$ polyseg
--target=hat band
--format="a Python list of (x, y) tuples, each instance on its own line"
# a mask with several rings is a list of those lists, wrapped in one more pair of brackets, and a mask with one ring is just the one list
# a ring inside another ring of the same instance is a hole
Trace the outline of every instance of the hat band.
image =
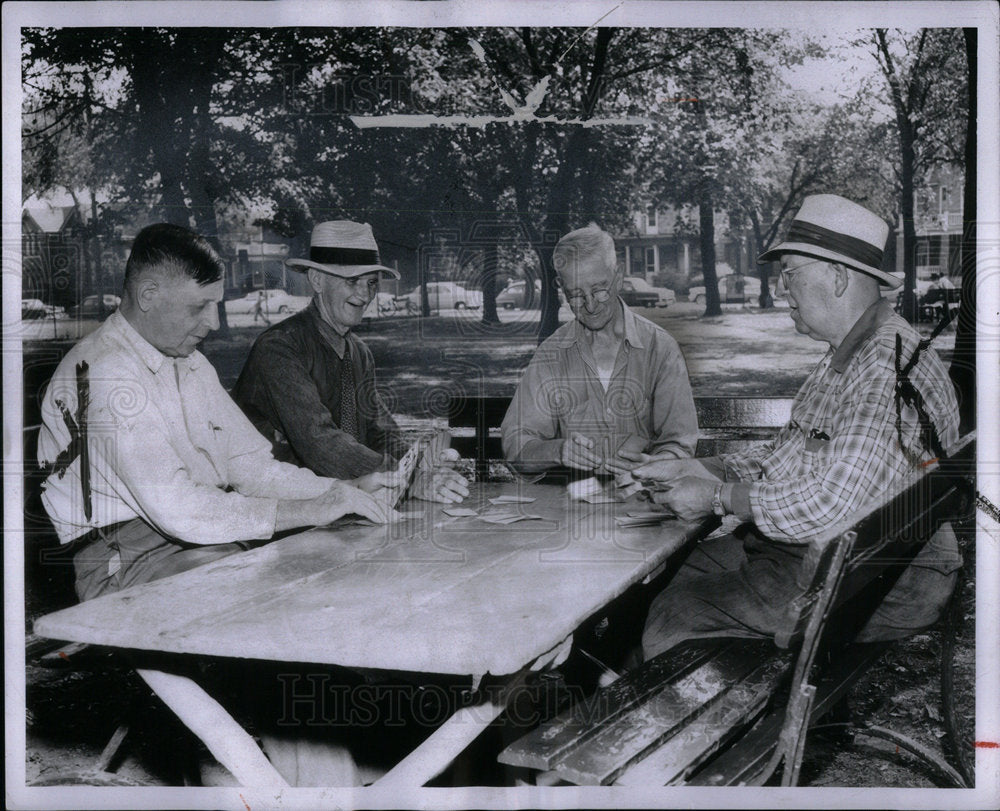
[(310, 251), (310, 260), (317, 263), (324, 264), (351, 265), (373, 265), (380, 264), (378, 250), (323, 247), (311, 246)]
[(860, 263), (876, 268), (882, 265), (883, 251), (862, 240), (809, 223), (797, 220), (792, 222), (784, 241), (804, 243), (836, 251)]

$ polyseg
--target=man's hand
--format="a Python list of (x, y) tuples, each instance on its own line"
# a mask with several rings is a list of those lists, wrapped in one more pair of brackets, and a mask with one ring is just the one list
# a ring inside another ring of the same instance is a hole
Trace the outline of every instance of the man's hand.
[(669, 489), (653, 492), (653, 500), (657, 503), (664, 504), (682, 520), (687, 521), (692, 521), (700, 519), (712, 513), (712, 502), (715, 489), (718, 484), (718, 479), (713, 482), (702, 477), (686, 476), (676, 480), (670, 485)]
[(715, 476), (695, 458), (673, 459), (659, 459), (651, 458), (644, 454), (640, 454), (637, 456), (647, 456), (647, 461), (637, 465), (631, 471), (633, 477), (638, 480), (653, 480), (659, 482), (670, 482), (685, 477), (691, 477), (705, 479), (714, 482), (721, 481)]
[(469, 495), (469, 488), (465, 477), (459, 472), (446, 467), (438, 467), (430, 470), (420, 470), (416, 475), (410, 490), (412, 496), (419, 499), (449, 504), (459, 503)]
[(367, 493), (374, 494), (383, 489), (393, 489), (399, 487), (402, 483), (402, 476), (396, 471), (385, 471), (383, 472), (374, 472), (357, 478), (350, 482), (351, 485)]
[(329, 523), (349, 514), (357, 514), (378, 523), (387, 523), (396, 511), (364, 491), (345, 483), (337, 482), (315, 500), (323, 514), (323, 520), (315, 522), (319, 525)]
[(279, 531), (306, 526), (323, 526), (349, 514), (355, 514), (369, 519), (376, 523), (385, 523), (397, 516), (395, 511), (369, 494), (344, 482), (332, 481), (331, 486), (323, 493), (311, 499), (278, 501), (278, 505), (275, 530)]
[(636, 464), (652, 460), (651, 456), (641, 451), (647, 445), (647, 441), (636, 435), (630, 435), (625, 441), (620, 444), (617, 450), (613, 455), (609, 453), (605, 466), (607, 471), (618, 476), (626, 472), (631, 472)]
[(588, 471), (593, 470), (602, 464), (603, 460), (600, 454), (593, 452), (596, 444), (594, 440), (579, 433), (573, 433), (563, 441), (560, 452), (560, 463), (565, 466)]

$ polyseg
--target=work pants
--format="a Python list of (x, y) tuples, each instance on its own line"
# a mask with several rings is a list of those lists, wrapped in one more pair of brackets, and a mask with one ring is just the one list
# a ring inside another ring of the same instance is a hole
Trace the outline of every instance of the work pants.
[[(701, 543), (696, 547), (665, 589), (652, 601), (642, 637), (643, 656), (647, 660), (686, 640), (713, 637), (772, 638), (783, 627), (788, 605), (810, 585), (802, 580), (801, 565), (807, 546), (774, 542), (751, 528), (740, 537), (730, 534)], [(952, 527), (945, 523), (907, 567), (856, 638), (860, 642), (887, 641), (904, 638), (934, 623), (946, 606), (957, 579), (961, 558)]]

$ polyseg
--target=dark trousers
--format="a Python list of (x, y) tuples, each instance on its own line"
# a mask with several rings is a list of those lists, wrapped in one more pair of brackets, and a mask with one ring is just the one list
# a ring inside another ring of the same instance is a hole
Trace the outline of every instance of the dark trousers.
[[(801, 563), (807, 547), (771, 541), (751, 528), (744, 536), (725, 535), (698, 545), (666, 588), (652, 602), (642, 637), (643, 658), (649, 659), (688, 639), (715, 637), (770, 638), (782, 627), (787, 605), (810, 585), (802, 580)], [(956, 582), (961, 559), (953, 529), (947, 523), (928, 541), (897, 581), (856, 639), (861, 642), (887, 641), (904, 638), (934, 623), (945, 607)]]

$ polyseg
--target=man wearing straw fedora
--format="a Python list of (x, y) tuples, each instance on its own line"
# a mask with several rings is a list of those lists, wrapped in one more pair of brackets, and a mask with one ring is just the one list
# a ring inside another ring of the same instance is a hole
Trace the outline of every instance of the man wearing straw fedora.
[[(771, 442), (751, 450), (704, 459), (674, 460), (642, 459), (632, 476), (664, 482), (668, 489), (654, 495), (684, 519), (696, 519), (711, 514), (734, 515), (753, 524), (739, 539), (731, 534), (699, 545), (651, 606), (643, 635), (643, 654), (647, 659), (689, 638), (726, 636), (773, 637), (787, 604), (799, 594), (795, 576), (808, 543), (870, 501), (886, 495), (899, 480), (953, 447), (958, 437), (958, 406), (948, 373), (932, 349), (919, 350), (920, 336), (892, 310), (879, 287), (897, 288), (901, 281), (881, 268), (888, 227), (879, 216), (842, 197), (826, 194), (806, 197), (783, 242), (760, 256), (758, 262), (781, 260), (780, 290), (785, 289), (796, 331), (829, 345), (829, 351), (799, 389), (789, 422)], [(862, 631), (858, 641), (890, 640), (903, 637), (934, 623), (948, 600), (961, 563), (954, 532), (946, 524), (919, 553)], [(913, 361), (907, 380), (918, 395), (898, 402), (896, 365), (904, 369)]]
[[(303, 466), (322, 476), (354, 478), (391, 467), (406, 449), (397, 426), (377, 390), (373, 357), (367, 346), (350, 331), (362, 321), (366, 308), (376, 295), (381, 275), (399, 279), (398, 272), (382, 264), (370, 224), (342, 220), (317, 223), (312, 232), (309, 258), (287, 259), (286, 266), (305, 272), (314, 296), (308, 309), (266, 330), (256, 341), (232, 395), (261, 433), (272, 440), (276, 458)], [(411, 487), (412, 496), (451, 503), (468, 496), (467, 484), (461, 474), (440, 464), (440, 460), (428, 460)]]

